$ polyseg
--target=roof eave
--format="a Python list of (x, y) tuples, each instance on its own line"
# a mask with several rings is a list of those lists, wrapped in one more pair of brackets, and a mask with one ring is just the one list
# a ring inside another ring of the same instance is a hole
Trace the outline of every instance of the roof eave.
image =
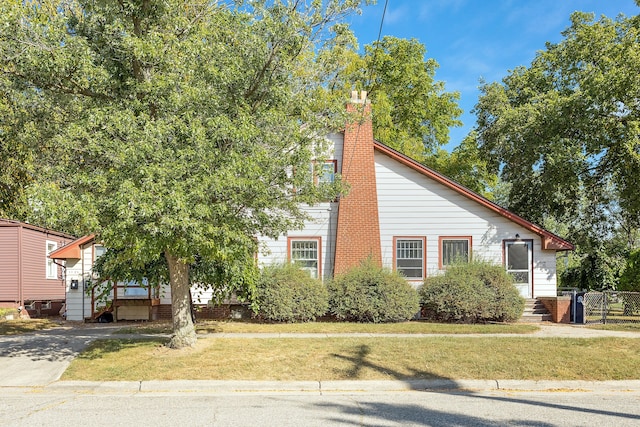
[(50, 253), (48, 257), (52, 259), (81, 259), (81, 250), (82, 246), (92, 241), (96, 237), (92, 233), (91, 235), (87, 235), (75, 240), (72, 242)]

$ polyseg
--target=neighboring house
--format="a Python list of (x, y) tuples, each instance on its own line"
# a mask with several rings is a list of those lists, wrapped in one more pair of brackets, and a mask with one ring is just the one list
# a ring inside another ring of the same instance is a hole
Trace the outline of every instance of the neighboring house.
[(45, 316), (58, 316), (65, 299), (65, 286), (62, 267), (47, 257), (49, 253), (73, 241), (74, 237), (64, 233), (46, 229), (22, 222), (5, 219), (0, 219), (0, 307), (9, 308), (18, 308), (23, 307), (32, 317)]
[[(105, 247), (96, 241), (94, 235), (88, 235), (71, 242), (67, 245), (58, 249), (50, 254), (50, 258), (65, 262), (66, 292), (66, 319), (73, 321), (82, 321), (96, 318), (106, 309), (112, 310), (114, 320), (146, 320), (171, 319), (171, 298), (169, 286), (162, 286), (157, 290), (134, 283), (116, 283), (110, 291), (101, 296), (102, 290), (106, 288), (98, 282), (93, 274), (92, 269), (95, 260), (105, 252)], [(192, 291), (193, 303), (211, 317), (215, 316), (214, 308), (208, 306), (213, 294), (194, 287)], [(227, 306), (223, 311), (225, 316), (229, 315)]]
[[(529, 298), (556, 296), (556, 251), (573, 250), (573, 245), (550, 232), (516, 215), (402, 154), (374, 140), (369, 106), (364, 93), (360, 99), (355, 92), (348, 107), (352, 112), (363, 111), (366, 119), (346, 126), (345, 132), (328, 136), (331, 147), (324, 162), (314, 162), (313, 167), (319, 168), (318, 185), (333, 181), (338, 174), (348, 183), (350, 193), (335, 200), (304, 207), (310, 218), (302, 230), (293, 230), (277, 239), (259, 238), (262, 248), (256, 259), (261, 266), (294, 260), (314, 277), (328, 279), (357, 265), (363, 260), (370, 257), (381, 265), (400, 272), (417, 288), (426, 277), (443, 273), (451, 263), (472, 258), (487, 260), (504, 266), (513, 276), (522, 296)], [(91, 281), (91, 269), (94, 261), (105, 249), (90, 236), (86, 236), (52, 253), (52, 258), (66, 261), (67, 293), (67, 317), (70, 321), (94, 318), (100, 312), (96, 294)], [(116, 320), (170, 318), (170, 288), (153, 291), (132, 285), (119, 285), (107, 297), (113, 301)], [(194, 304), (206, 308), (212, 293), (205, 293), (194, 287), (192, 293)]]
[(522, 296), (529, 298), (556, 296), (556, 251), (573, 250), (573, 245), (550, 232), (516, 215), (404, 155), (374, 140), (369, 106), (364, 93), (360, 99), (354, 92), (349, 108), (352, 112), (361, 110), (366, 117), (356, 125), (347, 125), (344, 133), (330, 136), (333, 147), (323, 167), (322, 179), (332, 180), (330, 172), (341, 175), (350, 187), (350, 192), (336, 200), (306, 208), (311, 218), (302, 230), (291, 231), (277, 240), (261, 239), (267, 251), (259, 256), (260, 265), (265, 265), (290, 260), (298, 262), (314, 276), (327, 279), (352, 267), (369, 257), (386, 267), (401, 272), (417, 288), (426, 277), (441, 274), (451, 262), (472, 258), (487, 260), (504, 266), (513, 276)]

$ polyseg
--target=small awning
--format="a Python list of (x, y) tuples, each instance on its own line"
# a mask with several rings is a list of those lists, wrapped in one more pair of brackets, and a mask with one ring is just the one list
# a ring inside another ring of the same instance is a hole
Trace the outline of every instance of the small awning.
[(80, 238), (50, 253), (48, 256), (51, 259), (80, 259), (82, 246), (94, 240), (95, 235), (91, 234)]

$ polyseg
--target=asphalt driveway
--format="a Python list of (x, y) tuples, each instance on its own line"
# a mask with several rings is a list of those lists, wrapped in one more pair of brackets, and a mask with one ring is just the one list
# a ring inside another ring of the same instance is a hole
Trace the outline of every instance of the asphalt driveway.
[(0, 336), (0, 387), (15, 386), (42, 386), (47, 385), (58, 380), (70, 363), (91, 341), (109, 336), (114, 327), (108, 324), (100, 327), (71, 327), (57, 328), (19, 335), (9, 336)]

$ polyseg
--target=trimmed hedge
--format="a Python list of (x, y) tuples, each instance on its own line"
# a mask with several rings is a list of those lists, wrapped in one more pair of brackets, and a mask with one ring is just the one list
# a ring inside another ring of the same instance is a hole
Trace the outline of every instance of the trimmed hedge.
[(327, 290), (323, 283), (317, 279), (311, 278), (307, 272), (300, 269), (293, 264), (285, 264), (266, 267), (262, 270), (256, 289), (255, 300), (258, 306), (255, 313), (264, 320), (280, 322), (302, 322), (313, 321), (319, 316), (325, 315), (328, 309)]
[(372, 261), (368, 260), (344, 274), (337, 276), (328, 286), (330, 312), (339, 320), (380, 323), (405, 321), (414, 317), (419, 311), (419, 301), (417, 292), (401, 275), (375, 265)]
[(449, 322), (472, 323), (481, 323), (490, 321), (511, 322), (518, 320), (523, 313), (525, 301), (520, 295), (511, 278), (503, 267), (480, 261), (469, 262), (449, 266), (444, 275), (427, 278), (419, 290), (420, 298), (423, 307), (422, 316), (430, 320)]

